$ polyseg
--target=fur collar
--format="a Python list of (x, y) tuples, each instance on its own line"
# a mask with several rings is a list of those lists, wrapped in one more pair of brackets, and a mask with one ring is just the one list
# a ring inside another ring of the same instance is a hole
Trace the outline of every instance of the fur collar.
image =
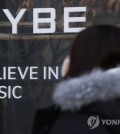
[(120, 98), (120, 67), (116, 67), (118, 68), (111, 69), (106, 71), (104, 71), (100, 69), (95, 69), (91, 72), (83, 75), (79, 77), (63, 81), (57, 85), (54, 92), (53, 97), (54, 102), (58, 105), (64, 110), (72, 110), (79, 109), (83, 106), (97, 101), (101, 101), (102, 102), (117, 98)]

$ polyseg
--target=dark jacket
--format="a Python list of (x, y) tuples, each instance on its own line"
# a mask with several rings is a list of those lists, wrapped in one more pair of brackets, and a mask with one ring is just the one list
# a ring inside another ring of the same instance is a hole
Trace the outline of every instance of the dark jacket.
[(60, 112), (59, 108), (56, 108), (56, 106), (52, 106), (50, 107), (45, 109), (41, 109), (37, 111), (34, 122), (32, 134), (48, 134), (57, 118), (59, 114), (59, 110)]
[(55, 102), (57, 106), (60, 106), (61, 110), (61, 112), (54, 123), (54, 124), (51, 129), (49, 134), (120, 134), (120, 69), (119, 67), (111, 70), (103, 71), (99, 69), (94, 70), (90, 73), (81, 76), (77, 78), (73, 78), (68, 80), (66, 80), (57, 85), (57, 86), (53, 95), (54, 102)]

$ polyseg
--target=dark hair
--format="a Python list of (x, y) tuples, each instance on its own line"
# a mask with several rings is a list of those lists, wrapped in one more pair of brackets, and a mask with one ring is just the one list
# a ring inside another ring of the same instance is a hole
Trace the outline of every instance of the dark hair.
[(94, 26), (90, 27), (83, 31), (79, 33), (71, 47), (70, 54), (69, 52), (70, 58), (70, 66), (65, 78), (71, 77), (75, 77), (87, 72), (91, 71), (94, 68), (98, 68), (105, 69), (112, 68), (120, 64), (120, 28), (114, 26), (104, 25), (100, 25), (98, 26)]

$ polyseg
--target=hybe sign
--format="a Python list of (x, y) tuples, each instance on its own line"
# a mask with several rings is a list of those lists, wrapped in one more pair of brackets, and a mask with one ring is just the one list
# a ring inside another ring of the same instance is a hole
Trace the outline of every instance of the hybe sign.
[[(51, 33), (54, 33), (56, 30), (56, 16), (57, 14), (55, 9), (53, 8), (33, 8), (33, 34)], [(84, 29), (83, 27), (73, 27), (71, 28), (69, 24), (72, 22), (78, 22), (76, 23), (86, 22), (86, 17), (70, 17), (70, 13), (75, 13), (75, 12), (79, 13), (84, 12), (82, 13), (86, 12), (86, 7), (65, 7), (64, 10), (64, 27), (63, 29), (64, 33), (75, 33), (80, 31)], [(27, 9), (21, 9), (17, 15), (18, 16), (14, 17), (13, 16), (10, 11), (9, 9), (3, 9), (3, 11), (8, 19), (12, 25), (12, 34), (17, 34), (18, 32), (18, 23), (19, 23), (21, 19), (24, 15)], [(39, 28), (39, 24), (43, 23), (41, 24), (46, 23), (44, 24), (49, 23), (50, 25), (50, 27), (44, 28)], [(49, 13), (50, 15), (50, 17), (48, 18), (42, 18), (41, 19), (40, 14), (44, 14), (45, 13)]]

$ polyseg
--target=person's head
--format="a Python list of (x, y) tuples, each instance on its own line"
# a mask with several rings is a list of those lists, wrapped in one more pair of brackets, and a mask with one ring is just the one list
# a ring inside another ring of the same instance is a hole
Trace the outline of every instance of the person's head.
[(115, 67), (120, 64), (120, 28), (112, 26), (106, 25), (101, 25), (97, 26), (94, 26), (90, 27), (79, 33), (71, 47), (71, 48), (66, 61), (68, 62), (64, 64), (68, 64), (67, 67), (64, 78), (73, 77), (75, 77), (87, 72), (89, 72), (95, 68), (100, 68), (105, 70), (111, 68)]

